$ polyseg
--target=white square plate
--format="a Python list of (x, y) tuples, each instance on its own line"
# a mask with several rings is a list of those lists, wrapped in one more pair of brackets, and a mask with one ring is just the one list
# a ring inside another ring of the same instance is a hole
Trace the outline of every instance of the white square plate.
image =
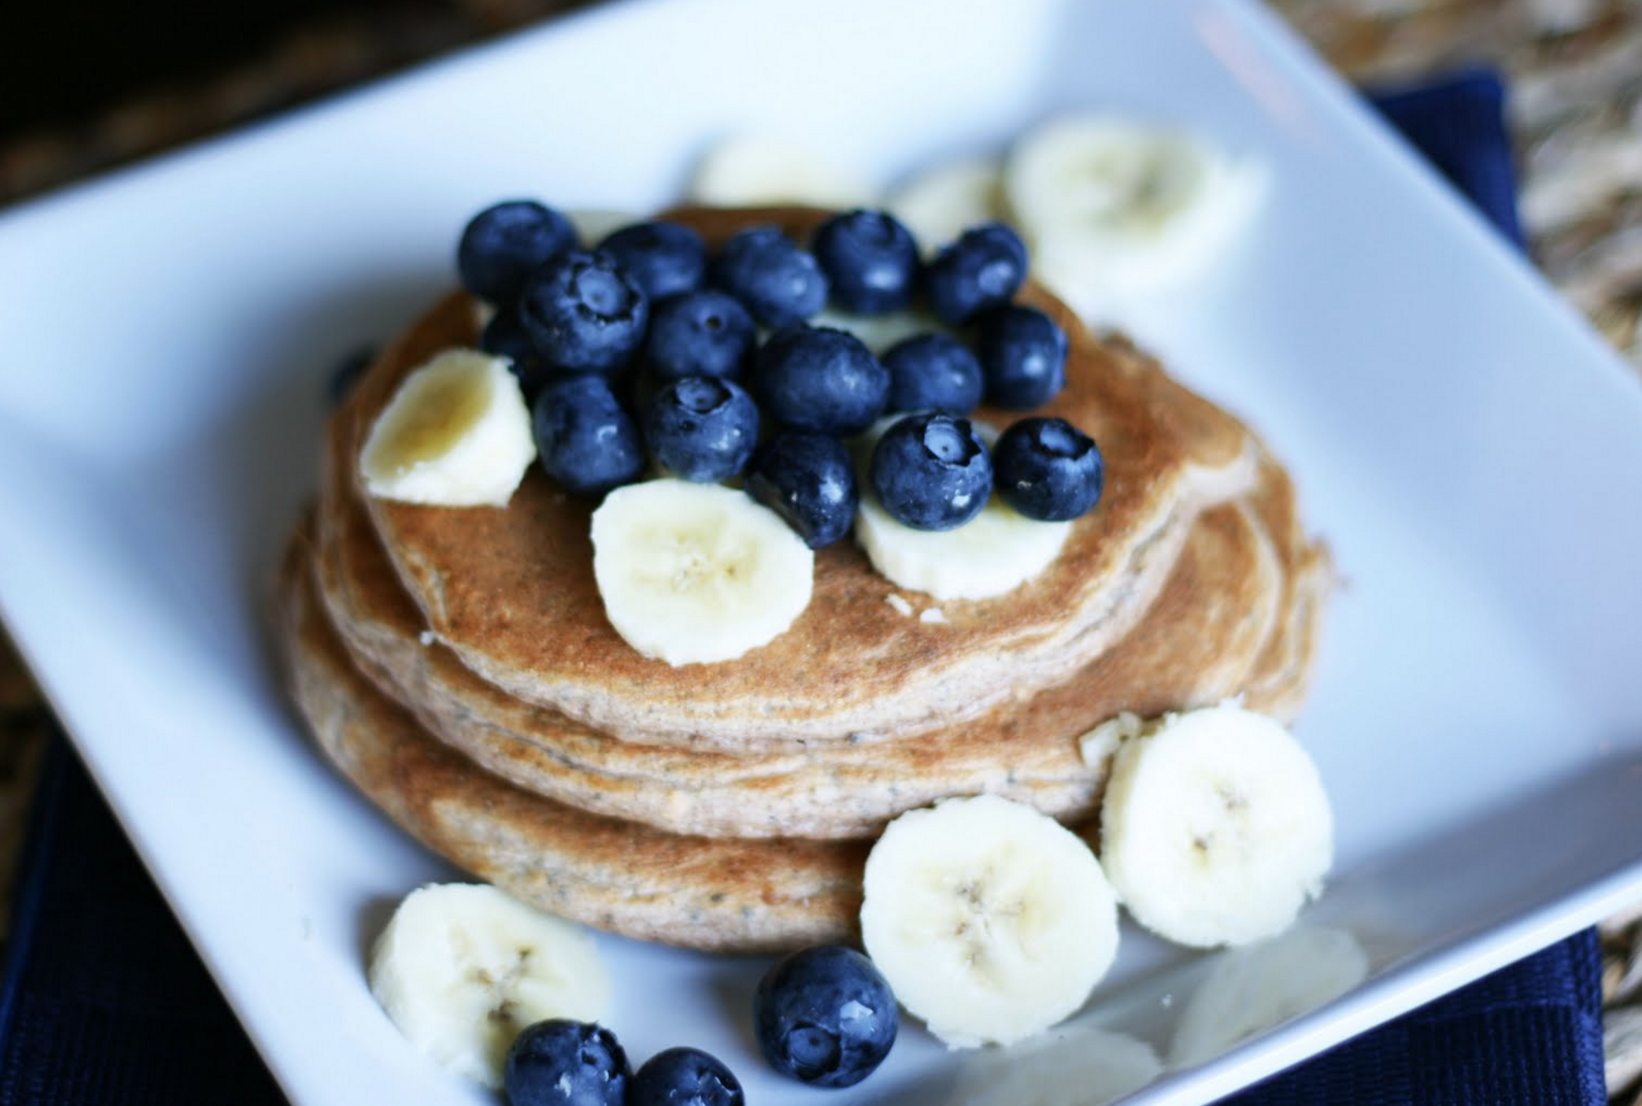
[[(1338, 876), (1305, 925), (1361, 955), (1367, 976), (1343, 997), (1153, 1082), (1136, 1102), (1203, 1103), (1579, 928), (1642, 890), (1642, 394), (1632, 376), (1533, 275), (1265, 12), (1239, 0), (757, 3), (753, 0), (656, 0), (608, 6), (0, 216), (0, 612), (142, 856), (292, 1100), (304, 1104), (494, 1102), (415, 1056), (374, 1004), (362, 976), (366, 946), (392, 903), (417, 883), (453, 873), (394, 830), (322, 765), (284, 704), (264, 636), (265, 609), (278, 548), (314, 481), (327, 372), (345, 350), (391, 334), (452, 280), (453, 241), (466, 216), (493, 199), (525, 192), (570, 207), (649, 209), (677, 196), (691, 161), (715, 136), (740, 128), (784, 131), (886, 183), (942, 155), (993, 149), (1056, 107), (1097, 104), (1186, 123), (1269, 163), (1274, 185), (1253, 234), (1188, 297), (1135, 319), (1135, 329), (1197, 386), (1251, 419), (1298, 474), (1309, 524), (1328, 537), (1349, 583), (1331, 610), (1316, 693), (1300, 725), (1338, 805)], [(741, 1073), (758, 1103), (809, 1101), (812, 1093), (768, 1075), (749, 1042), (745, 1004), (763, 963), (684, 954), (601, 938), (619, 983), (612, 1024), (638, 1059), (673, 1043), (708, 1047)], [(1123, 956), (1078, 1023), (1124, 1032), (1168, 1055), (1175, 1020), (1217, 958), (1189, 956), (1127, 929)], [(942, 1103), (988, 1059), (954, 1059), (910, 1026), (882, 1071), (838, 1101)], [(1296, 974), (1277, 969), (1238, 1005), (1277, 1005)], [(1056, 1086), (1053, 1056), (1017, 1066)], [(1097, 1096), (1085, 1078), (1067, 1100)]]

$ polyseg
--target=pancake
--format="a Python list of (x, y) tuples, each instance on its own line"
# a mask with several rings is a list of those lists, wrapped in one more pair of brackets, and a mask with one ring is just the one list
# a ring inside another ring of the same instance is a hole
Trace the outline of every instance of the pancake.
[(855, 931), (867, 843), (695, 838), (584, 812), (523, 791), (485, 772), (426, 733), (413, 718), (354, 669), (314, 594), (306, 562), (312, 542), (304, 531), (290, 542), (281, 572), (278, 637), (294, 701), (324, 753), (344, 776), (405, 831), (460, 868), (544, 910), (608, 931), (679, 946), (726, 952), (771, 952), (813, 943), (852, 940)]
[[(887, 600), (898, 591), (848, 542), (818, 551), (812, 602), (784, 635), (734, 661), (676, 667), (638, 655), (607, 623), (593, 577), (588, 522), (593, 504), (566, 496), (534, 465), (506, 509), (440, 509), (369, 498), (369, 512), (389, 559), (432, 633), (478, 675), (510, 695), (628, 741), (740, 751), (799, 741), (857, 743), (926, 731), (980, 716), (1013, 697), (1064, 682), (1122, 638), (1159, 594), (1199, 513), (1250, 491), (1256, 478), (1256, 444), (1238, 421), (1173, 381), (1156, 363), (1122, 341), (1096, 341), (1060, 302), (1031, 287), (1019, 297), (1055, 315), (1071, 339), (1067, 389), (1040, 413), (1064, 416), (1097, 438), (1107, 462), (1107, 489), (1100, 506), (1077, 522), (1058, 560), (1038, 577), (996, 600), (941, 603), (944, 625), (904, 618)], [(471, 300), (455, 295), (432, 310), (370, 369), (342, 412), (359, 440), (405, 374), (442, 348), (473, 344), (477, 325)], [(775, 220), (800, 233), (821, 216), (808, 211), (689, 212), (678, 215), (716, 241), (738, 227)], [(1022, 413), (983, 410), (978, 415), (1001, 428)]]
[[(338, 466), (331, 463), (321, 498), (313, 569), (321, 597), (356, 666), (416, 715), (427, 729), (486, 768), (531, 791), (595, 812), (641, 821), (672, 831), (707, 835), (848, 837), (874, 833), (893, 815), (949, 795), (991, 792), (1025, 802), (1059, 818), (1079, 818), (1091, 812), (1102, 780), (1078, 758), (1077, 737), (1123, 709), (1149, 715), (1217, 702), (1247, 692), (1255, 679), (1286, 689), (1287, 682), (1257, 670), (1260, 657), (1288, 655), (1267, 646), (1294, 621), (1282, 604), (1286, 589), (1281, 566), (1298, 552), (1274, 548), (1273, 531), (1302, 542), (1290, 516), (1292, 496), (1264, 496), (1270, 518), (1242, 502), (1214, 509), (1198, 520), (1164, 591), (1134, 631), (1067, 681), (968, 723), (866, 747), (821, 743), (753, 754), (679, 750), (629, 743), (591, 729), (562, 714), (519, 701), (475, 675), (438, 641), (426, 641), (416, 607), (399, 586), (366, 513)], [(352, 449), (344, 425), (332, 427), (330, 462)], [(1265, 479), (1286, 482), (1280, 470), (1268, 468)]]

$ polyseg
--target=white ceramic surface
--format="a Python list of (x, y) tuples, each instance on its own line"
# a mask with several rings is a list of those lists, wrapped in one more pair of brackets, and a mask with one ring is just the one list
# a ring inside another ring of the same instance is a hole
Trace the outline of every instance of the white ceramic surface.
[[(1338, 803), (1339, 874), (1298, 942), (1250, 964), (1184, 954), (1127, 929), (1119, 965), (1073, 1028), (1124, 1033), (1169, 1056), (1174, 1022), (1211, 977), (1253, 990), (1288, 1014), (1316, 1003), (1282, 991), (1307, 947), (1334, 949), (1344, 997), (1150, 1085), (1135, 1102), (1202, 1103), (1558, 938), (1642, 892), (1642, 581), (1642, 390), (1529, 270), (1263, 11), (1239, 0), (757, 3), (750, 0), (647, 0), (597, 9), (257, 128), (0, 214), (0, 612), (156, 879), (286, 1090), (301, 1104), (493, 1102), (414, 1056), (370, 999), (361, 971), (367, 942), (401, 893), (452, 872), (395, 831), (319, 762), (284, 705), (266, 645), (263, 614), (280, 542), (313, 484), (327, 373), (343, 353), (391, 333), (450, 281), (453, 238), (468, 213), (505, 194), (532, 193), (564, 205), (646, 209), (676, 195), (693, 157), (717, 135), (743, 128), (785, 131), (886, 184), (937, 156), (991, 149), (1058, 106), (1102, 105), (1186, 122), (1269, 161), (1274, 187), (1252, 235), (1191, 293), (1137, 314), (1133, 328), (1194, 383), (1252, 419), (1299, 475), (1308, 519), (1334, 546), (1348, 584), (1331, 611), (1316, 694), (1300, 726)], [(682, 1042), (720, 1053), (765, 1106), (817, 1097), (765, 1074), (748, 1039), (745, 1005), (763, 962), (682, 954), (612, 938), (600, 941), (619, 981), (612, 1023), (637, 1057)], [(946, 1103), (984, 1067), (1088, 1099), (1097, 1084), (1052, 1074), (1093, 1050), (1083, 1038), (1028, 1054), (951, 1057), (910, 1026), (878, 1076), (827, 1101)]]

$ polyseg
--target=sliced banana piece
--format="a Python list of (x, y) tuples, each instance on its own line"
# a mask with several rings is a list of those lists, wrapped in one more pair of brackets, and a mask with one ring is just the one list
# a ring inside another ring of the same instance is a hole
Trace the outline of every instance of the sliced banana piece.
[(921, 334), (934, 332), (949, 333), (950, 329), (931, 312), (920, 310), (901, 310), (878, 315), (864, 315), (828, 308), (809, 320), (810, 325), (844, 330), (853, 334), (876, 356), (881, 356), (900, 341)]
[(1322, 1006), (1354, 988), (1367, 977), (1370, 965), (1367, 953), (1353, 935), (1337, 928), (1297, 926), (1271, 939), (1218, 954), (1215, 965), (1186, 1001), (1169, 1050), (1170, 1067), (1184, 1068), (1213, 1059), (1245, 1040)]
[(563, 212), (577, 232), (578, 238), (585, 248), (590, 248), (616, 230), (644, 221), (646, 216), (627, 211), (611, 209), (568, 209)]
[(1236, 158), (1190, 132), (1127, 117), (1089, 112), (1055, 118), (1031, 130), (1012, 146), (1005, 161), (1002, 191), (1004, 206), (1027, 240), (1032, 253), (1034, 274), (1086, 316), (1100, 314), (1114, 303), (1178, 286), (1211, 266), (1251, 217), (1265, 188), (1266, 174), (1260, 163)]
[(1164, 1073), (1163, 1063), (1150, 1045), (1130, 1035), (1069, 1022), (1009, 1049), (974, 1052), (965, 1056), (954, 1081), (961, 1090), (950, 1101), (952, 1106), (1102, 1106), (1148, 1085)]
[(1048, 1028), (1078, 1009), (1111, 965), (1118, 945), (1116, 899), (1098, 861), (1084, 842), (1053, 819), (1029, 807), (994, 795), (952, 799), (899, 816), (888, 825), (866, 859), (861, 927), (866, 950), (890, 984), (900, 1003), (952, 1048), (1013, 1043)]
[(529, 411), (516, 378), (508, 370), (507, 361), (472, 349), (451, 349), (443, 352), (407, 375), (371, 427), (361, 453), (360, 467), (366, 491), (378, 497), (414, 503), (454, 507), (505, 506), (536, 454)]
[[(854, 530), (857, 541), (879, 573), (902, 588), (926, 593), (938, 600), (991, 598), (1008, 593), (1041, 573), (1056, 559), (1069, 536), (1073, 523), (1032, 520), (1016, 511), (995, 495), (972, 520), (946, 532), (919, 530), (899, 522), (880, 505), (865, 474), (876, 440), (903, 415), (885, 416), (851, 443), (862, 486)], [(976, 432), (989, 447), (997, 440), (996, 430), (976, 421)]]
[(963, 231), (977, 224), (1001, 219), (1005, 216), (1001, 198), (1002, 164), (997, 158), (972, 158), (940, 163), (913, 176), (891, 193), (884, 206), (912, 231), (926, 256), (930, 256), (959, 237)]
[(591, 519), (594, 573), (608, 618), (619, 634), (641, 654), (677, 665), (730, 660), (771, 641), (789, 627), (809, 604), (815, 555), (780, 517), (734, 488), (674, 479), (660, 479), (621, 487), (608, 494)]
[(1333, 815), (1317, 768), (1301, 744), (1277, 721), (1230, 703), (1169, 716), (1124, 741), (1115, 754), (1101, 812), (1101, 858), (1123, 903), (1138, 922), (1169, 940), (1195, 947), (1244, 944), (1277, 934), (1291, 924), (1307, 901), (1319, 894), (1333, 855)]
[(577, 925), (528, 907), (487, 884), (425, 885), (404, 898), (375, 944), (369, 964), (370, 988), (390, 1018), (417, 1049), (447, 1069), (491, 1087), (500, 1087), (506, 1051), (519, 1031), (535, 1021), (559, 1016), (594, 1022), (607, 1014), (611, 993), (610, 981), (592, 937)]
[(833, 163), (808, 147), (786, 139), (756, 134), (741, 134), (724, 139), (712, 146), (697, 165), (688, 194), (692, 202), (723, 207), (801, 204), (840, 209), (872, 206), (876, 192), (866, 180), (842, 165)]

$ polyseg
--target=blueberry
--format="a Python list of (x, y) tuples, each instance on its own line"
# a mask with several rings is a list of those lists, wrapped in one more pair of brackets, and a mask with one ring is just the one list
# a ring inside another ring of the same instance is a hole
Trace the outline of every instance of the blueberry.
[(516, 312), (510, 308), (503, 308), (495, 313), (482, 330), (478, 343), (481, 350), (494, 356), (508, 358), (509, 369), (519, 382), (527, 401), (532, 401), (550, 373), (522, 325)]
[(740, 301), (720, 290), (703, 289), (659, 302), (654, 307), (645, 349), (651, 370), (658, 378), (669, 379), (693, 375), (740, 378), (756, 342), (756, 324)]
[(834, 437), (813, 431), (784, 431), (760, 446), (750, 462), (745, 488), (751, 497), (780, 515), (811, 549), (824, 547), (844, 536), (851, 527), (858, 504), (858, 490), (854, 467), (846, 447)]
[(656, 1054), (643, 1064), (634, 1075), (628, 1090), (627, 1106), (744, 1106), (745, 1096), (738, 1080), (724, 1064), (709, 1053), (689, 1047), (674, 1047)]
[(968, 415), (981, 401), (983, 390), (983, 377), (980, 363), (975, 354), (966, 344), (948, 335), (927, 333), (907, 338), (888, 349), (882, 360), (891, 377), (888, 407), (889, 411), (911, 411), (934, 410), (956, 415)]
[(757, 443), (759, 418), (757, 406), (742, 388), (731, 381), (710, 377), (687, 377), (672, 382), (658, 393), (648, 407), (644, 427), (646, 441), (656, 461), (679, 477), (696, 482), (716, 482), (738, 474), (746, 465)]
[(884, 212), (857, 210), (831, 217), (818, 226), (811, 239), (811, 249), (829, 279), (831, 301), (846, 311), (868, 314), (880, 314), (903, 308), (910, 302), (916, 288), (920, 262), (918, 246), (909, 230), (892, 216)]
[(996, 488), (1001, 498), (1021, 514), (1036, 520), (1065, 521), (1077, 518), (1094, 507), (1102, 494), (1104, 478), (1103, 458), (1094, 440), (1063, 419), (1035, 417), (1021, 420), (1004, 431), (992, 449)]
[(624, 1106), (632, 1074), (625, 1052), (613, 1034), (599, 1025), (566, 1019), (552, 1019), (532, 1024), (519, 1033), (508, 1050), (504, 1068), (504, 1085), (509, 1106)]
[(987, 399), (992, 403), (1005, 408), (1030, 409), (1043, 405), (1055, 397), (1064, 386), (1068, 341), (1065, 331), (1042, 311), (1025, 306), (1009, 305), (988, 311), (979, 319), (977, 348), (983, 372)]
[(540, 390), (533, 405), (533, 425), (540, 463), (547, 474), (575, 495), (596, 496), (639, 477), (646, 459), (637, 425), (617, 399), (607, 378), (589, 373), (553, 378)]
[(614, 231), (598, 244), (597, 250), (615, 259), (627, 272), (652, 301), (689, 292), (700, 286), (705, 276), (707, 261), (706, 245), (700, 234), (681, 224), (659, 221), (650, 221), (630, 225)]
[(842, 436), (857, 433), (872, 423), (885, 409), (889, 388), (889, 373), (860, 340), (846, 331), (798, 324), (778, 331), (757, 351), (751, 380), (753, 392), (770, 415), (784, 425)]
[(826, 305), (828, 282), (815, 257), (788, 238), (777, 226), (758, 226), (739, 232), (723, 244), (714, 263), (712, 276), (717, 285), (740, 299), (758, 321), (770, 327), (781, 327), (813, 316)]
[(931, 306), (937, 315), (949, 324), (963, 323), (983, 309), (1007, 303), (1023, 283), (1027, 270), (1027, 254), (1024, 244), (1015, 232), (1001, 223), (985, 223), (966, 231), (953, 243), (943, 248), (926, 269), (926, 287)]
[(478, 213), (465, 227), (458, 246), (457, 261), (462, 284), (475, 295), (496, 304), (514, 302), (529, 275), (553, 257), (576, 246), (578, 236), (565, 215), (536, 201), (516, 200), (498, 203)]
[(538, 351), (551, 367), (572, 371), (607, 371), (623, 365), (643, 341), (648, 320), (648, 299), (635, 282), (609, 257), (574, 250), (551, 261), (527, 280), (519, 300), (519, 319)]
[(888, 984), (867, 957), (845, 946), (816, 946), (793, 953), (775, 964), (762, 978), (754, 999), (754, 1033), (767, 1060), (776, 1070), (802, 1082), (821, 1087), (844, 1087), (856, 1084), (876, 1069), (891, 1049), (898, 1029), (898, 1009)]
[(950, 530), (970, 520), (984, 507), (992, 491), (993, 471), (990, 455), (968, 420), (940, 414), (927, 414), (904, 417), (889, 428), (874, 446), (868, 474), (883, 509), (905, 525), (922, 530)]

